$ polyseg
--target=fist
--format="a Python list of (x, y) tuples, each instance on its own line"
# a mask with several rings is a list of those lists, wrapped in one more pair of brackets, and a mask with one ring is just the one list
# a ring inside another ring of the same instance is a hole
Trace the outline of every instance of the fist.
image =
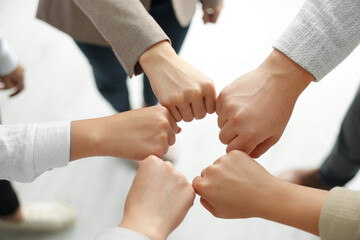
[(126, 201), (125, 206), (124, 217), (120, 226), (142, 233), (153, 240), (161, 240), (166, 239), (169, 234), (180, 224), (193, 204), (195, 196), (195, 192), (192, 186), (186, 179), (184, 175), (176, 171), (171, 162), (165, 162), (154, 156), (150, 156), (140, 163), (138, 172), (134, 180)]

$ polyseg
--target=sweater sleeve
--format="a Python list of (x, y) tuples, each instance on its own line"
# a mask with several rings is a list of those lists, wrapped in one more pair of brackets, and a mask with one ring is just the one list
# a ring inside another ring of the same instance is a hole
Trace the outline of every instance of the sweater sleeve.
[(142, 73), (142, 70), (138, 60), (142, 53), (151, 46), (161, 41), (171, 41), (153, 18), (146, 10), (142, 3), (138, 0), (73, 0), (89, 18), (103, 36), (109, 43), (113, 49), (119, 61), (127, 73), (130, 77)]
[(215, 7), (223, 3), (223, 0), (201, 0), (201, 1), (204, 6), (204, 7), (208, 7), (210, 8)]
[(102, 232), (97, 235), (96, 240), (150, 240), (149, 238), (137, 232), (125, 228), (113, 227), (115, 228), (110, 228)]
[(66, 166), (68, 164), (70, 157), (70, 121), (68, 122), (40, 123), (13, 125), (0, 125), (0, 179), (22, 182), (30, 182), (46, 171), (50, 170), (53, 168)]
[(9, 46), (6, 40), (2, 37), (1, 32), (0, 33), (0, 76), (4, 76), (9, 74), (13, 72), (16, 68), (18, 65), (18, 61), (15, 54), (14, 53)]
[(319, 81), (345, 59), (356, 47), (360, 42), (360, 0), (307, 0), (296, 17), (281, 36), (272, 46), (282, 52), (299, 65), (309, 72)]
[(337, 240), (341, 239), (352, 240), (356, 240), (360, 239), (360, 192), (353, 191), (342, 188), (337, 187), (330, 191), (322, 209), (320, 217), (319, 228), (320, 236), (322, 240)]

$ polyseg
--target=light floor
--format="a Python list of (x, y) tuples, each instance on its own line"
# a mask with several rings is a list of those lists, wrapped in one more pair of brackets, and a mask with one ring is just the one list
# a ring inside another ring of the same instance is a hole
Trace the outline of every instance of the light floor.
[[(109, 115), (114, 113), (110, 106), (105, 102), (96, 90), (90, 68), (86, 60), (69, 37), (34, 18), (37, 0), (0, 0), (0, 29), (16, 51), (26, 69), (26, 90), (17, 98), (7, 99), (8, 92), (0, 92), (0, 105), (3, 122), (6, 124), (86, 118)], [(200, 10), (196, 15), (181, 55), (197, 68), (212, 78), (218, 91), (241, 75), (255, 68), (272, 50), (271, 45), (295, 15), (302, 4), (303, 0), (255, 0), (251, 1), (227, 0), (225, 8), (217, 26), (202, 26)], [(54, 234), (10, 235), (0, 232), (0, 240), (26, 239), (37, 240), (49, 239), (84, 240), (93, 239), (98, 232), (107, 227), (117, 225), (122, 218), (124, 200), (136, 171), (126, 160), (111, 158), (91, 158), (75, 162), (66, 167), (46, 173), (30, 184), (14, 184), (22, 202), (46, 200), (62, 200), (72, 205), (78, 211), (78, 221), (72, 228)], [(344, 62), (321, 82), (312, 84), (300, 98), (287, 128), (280, 142), (259, 160), (269, 171), (275, 174), (291, 168), (304, 168), (318, 166), (331, 148), (343, 116), (357, 88), (360, 72), (360, 53), (359, 48)], [(182, 224), (169, 238), (173, 240), (187, 239), (226, 240), (240, 239), (253, 240), (310, 240), (316, 237), (292, 228), (258, 219), (236, 220), (224, 220), (216, 219), (201, 206), (197, 198), (193, 207)], [(212, 115), (203, 120), (188, 124), (182, 123), (183, 131), (178, 137), (177, 142), (178, 160), (175, 167), (184, 173), (190, 182), (205, 167), (224, 154), (225, 148), (218, 139), (219, 130), (216, 123), (216, 116)], [(134, 108), (141, 105), (141, 82), (139, 78), (130, 80), (131, 98)], [(355, 179), (349, 187), (360, 190), (359, 179)]]

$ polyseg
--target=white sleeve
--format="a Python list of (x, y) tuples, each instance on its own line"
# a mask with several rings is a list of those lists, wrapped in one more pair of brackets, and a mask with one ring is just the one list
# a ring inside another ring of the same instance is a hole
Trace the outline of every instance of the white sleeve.
[(24, 125), (0, 125), (0, 179), (22, 182), (28, 182), (32, 181), (44, 172), (53, 168), (66, 166), (68, 164), (70, 157), (70, 121), (65, 122), (43, 123), (36, 123)]
[(125, 228), (115, 227), (114, 228), (110, 228), (104, 231), (97, 235), (96, 240), (150, 240), (150, 239), (142, 234), (139, 233)]
[(0, 76), (2, 76), (7, 75), (11, 73), (16, 69), (18, 65), (18, 61), (15, 55), (10, 48), (6, 40), (2, 37), (1, 32), (0, 33)]

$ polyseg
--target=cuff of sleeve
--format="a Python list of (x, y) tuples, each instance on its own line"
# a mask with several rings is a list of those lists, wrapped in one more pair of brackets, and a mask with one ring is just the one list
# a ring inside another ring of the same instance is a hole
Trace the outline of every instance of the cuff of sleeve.
[(201, 1), (204, 7), (206, 7), (210, 8), (215, 7), (223, 3), (223, 0), (203, 0)]
[(320, 217), (319, 227), (320, 237), (323, 240), (339, 240), (337, 239), (355, 240), (359, 238), (360, 234), (360, 216), (359, 212), (360, 208), (360, 193), (342, 188), (337, 187), (330, 191), (322, 209)]
[(3, 54), (0, 57), (0, 76), (4, 76), (9, 74), (15, 71), (19, 63), (15, 55), (10, 49), (7, 45), (6, 42), (3, 50)]
[(34, 152), (33, 150), (34, 168), (36, 176), (38, 176), (48, 170), (59, 167), (64, 167), (69, 163), (70, 155), (70, 120), (65, 122), (43, 123), (35, 125)]
[(149, 238), (144, 235), (126, 228), (114, 227), (115, 228), (110, 228), (106, 230), (105, 230), (97, 235), (96, 240), (109, 240), (114, 239), (139, 240), (150, 240)]

